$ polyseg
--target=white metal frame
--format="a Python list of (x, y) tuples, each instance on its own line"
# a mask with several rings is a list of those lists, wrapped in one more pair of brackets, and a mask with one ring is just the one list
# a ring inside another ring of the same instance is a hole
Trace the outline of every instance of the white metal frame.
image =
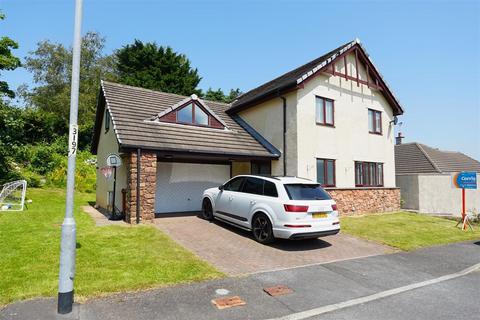
[[(3, 185), (2, 191), (0, 193), (0, 211), (22, 211), (24, 210), (26, 190), (27, 186), (27, 180), (18, 180), (16, 181), (10, 182)], [(5, 202), (6, 198), (20, 187), (22, 188), (22, 193), (20, 201), (20, 204), (15, 203), (11, 203)], [(5, 205), (10, 205), (11, 207), (5, 210), (3, 209)]]

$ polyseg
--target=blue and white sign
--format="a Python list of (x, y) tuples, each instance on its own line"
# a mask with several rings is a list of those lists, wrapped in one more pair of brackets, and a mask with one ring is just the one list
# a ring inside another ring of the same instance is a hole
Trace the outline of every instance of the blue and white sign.
[(461, 172), (454, 175), (454, 183), (457, 188), (468, 189), (477, 189), (477, 173), (475, 172)]

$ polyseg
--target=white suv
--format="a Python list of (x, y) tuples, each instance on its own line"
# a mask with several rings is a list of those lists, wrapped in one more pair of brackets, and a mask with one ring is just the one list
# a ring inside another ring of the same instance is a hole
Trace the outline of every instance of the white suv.
[(233, 178), (218, 188), (211, 188), (204, 191), (202, 206), (203, 217), (208, 220), (217, 219), (233, 225), (253, 232), (254, 238), (262, 244), (273, 242), (275, 238), (294, 239), (316, 238), (323, 236), (337, 234), (340, 230), (340, 225), (336, 203), (319, 184), (306, 179), (294, 177), (268, 177), (249, 175), (241, 175)]

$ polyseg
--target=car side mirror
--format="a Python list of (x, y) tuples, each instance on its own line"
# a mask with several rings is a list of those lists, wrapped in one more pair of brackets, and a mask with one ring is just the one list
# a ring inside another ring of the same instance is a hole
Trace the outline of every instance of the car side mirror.
[(217, 188), (222, 191), (224, 190), (224, 186), (222, 185), (221, 185)]

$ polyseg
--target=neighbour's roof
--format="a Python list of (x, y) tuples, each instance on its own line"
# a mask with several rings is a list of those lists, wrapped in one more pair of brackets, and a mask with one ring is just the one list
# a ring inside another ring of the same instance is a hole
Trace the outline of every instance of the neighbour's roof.
[(355, 46), (358, 46), (367, 59), (373, 73), (377, 74), (380, 80), (380, 84), (384, 89), (384, 93), (391, 103), (395, 115), (403, 114), (403, 109), (398, 100), (393, 94), (383, 78), (377, 70), (359, 39), (355, 39), (301, 66), (255, 88), (239, 96), (237, 100), (232, 103), (232, 106), (228, 112), (231, 113), (237, 112), (260, 102), (264, 99), (271, 97), (273, 95), (282, 93), (297, 88), (297, 86), (310, 77), (316, 74), (340, 56)]
[(94, 141), (92, 151), (96, 154), (101, 128), (104, 108), (108, 109), (114, 126), (114, 130), (121, 149), (130, 148), (139, 148), (159, 151), (223, 155), (229, 155), (241, 157), (275, 158), (279, 156), (275, 151), (267, 148), (272, 146), (264, 146), (258, 141), (246, 130), (225, 113), (229, 105), (210, 101), (202, 101), (221, 122), (226, 125), (225, 129), (208, 128), (182, 124), (153, 121), (157, 115), (188, 98), (184, 96), (151, 90), (109, 82), (102, 81), (99, 103), (97, 107)]
[(395, 158), (396, 174), (438, 173), (447, 173), (465, 171), (475, 171), (480, 173), (480, 162), (460, 152), (444, 151), (422, 144), (413, 142), (415, 143), (408, 143), (395, 146)]

